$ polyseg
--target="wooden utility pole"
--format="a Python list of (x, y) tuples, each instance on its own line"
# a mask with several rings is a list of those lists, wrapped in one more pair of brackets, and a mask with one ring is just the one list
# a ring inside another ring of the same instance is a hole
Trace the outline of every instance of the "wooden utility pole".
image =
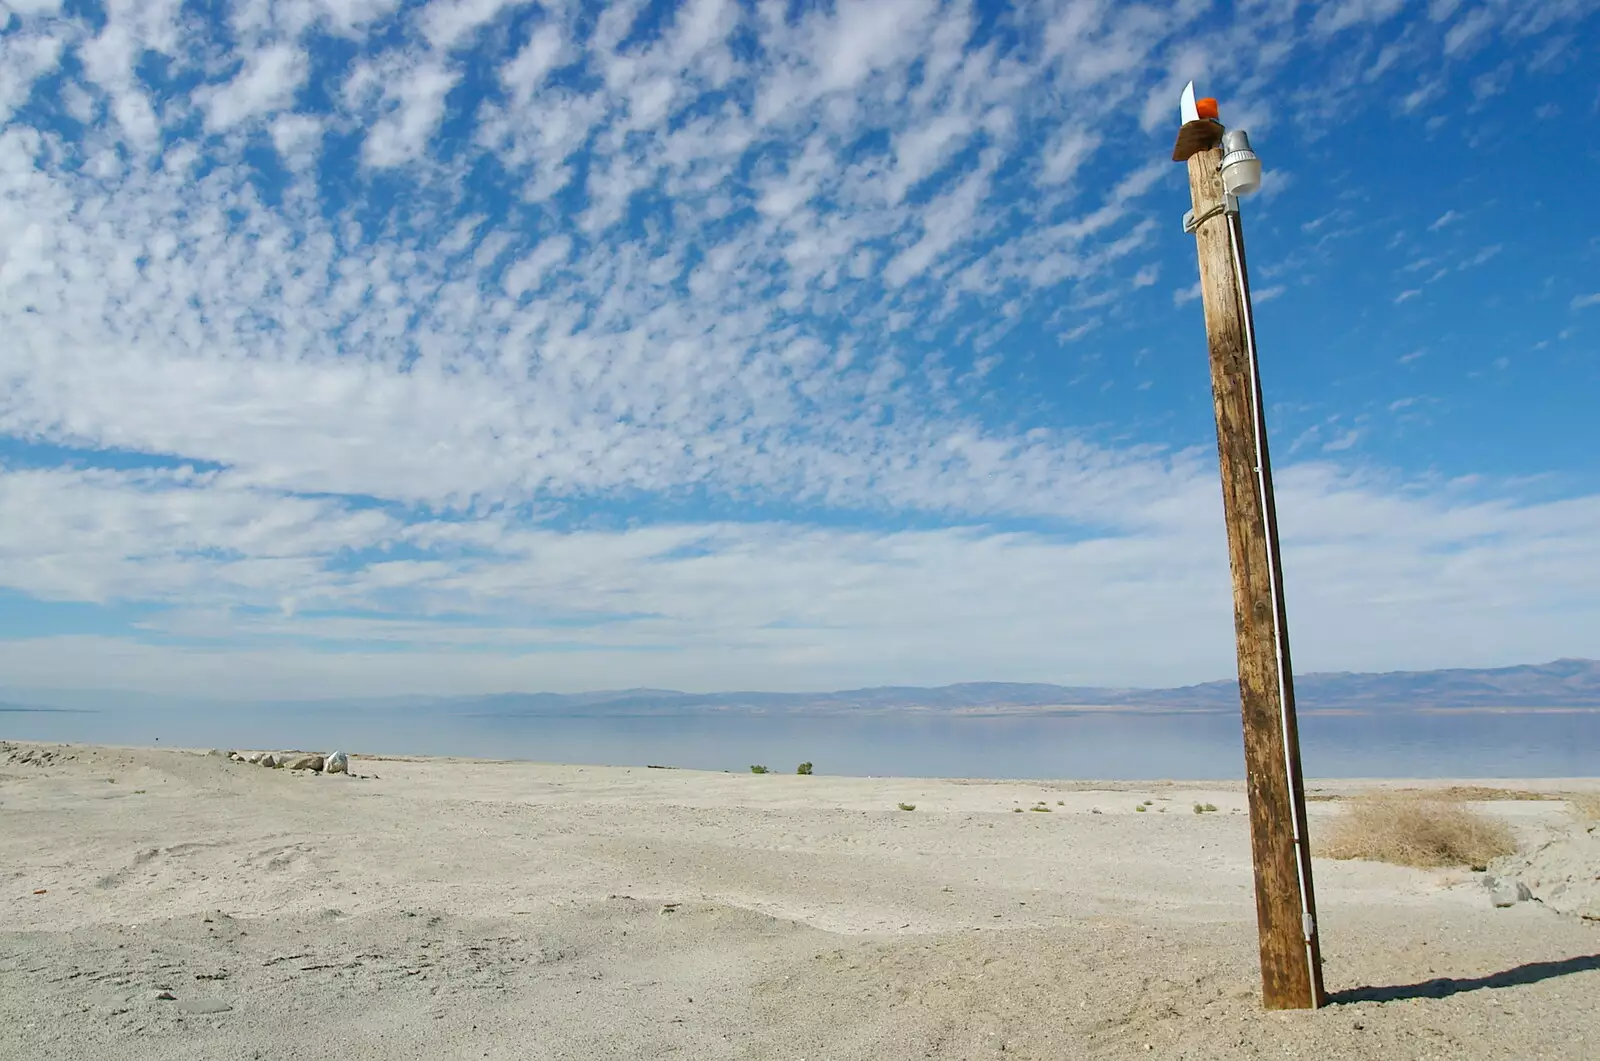
[(1200, 283), (1208, 341), (1222, 488), (1233, 589), (1247, 785), (1264, 1004), (1267, 1009), (1318, 1008), (1325, 1002), (1314, 899), (1275, 509), (1243, 245), (1236, 200), (1227, 205), (1220, 169), (1223, 149), (1208, 145), (1187, 157), (1198, 251)]

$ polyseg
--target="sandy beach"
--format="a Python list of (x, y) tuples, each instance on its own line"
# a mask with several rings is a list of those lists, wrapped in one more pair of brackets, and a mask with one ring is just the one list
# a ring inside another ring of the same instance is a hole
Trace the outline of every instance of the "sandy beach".
[[(1477, 873), (1318, 860), (1315, 869), (1331, 1006), (1316, 1013), (1265, 1013), (1259, 1005), (1248, 832), (1242, 784), (1007, 782), (741, 774), (469, 760), (352, 756), (353, 778), (268, 770), (195, 751), (0, 744), (0, 1058), (508, 1058), (970, 1059), (975, 1058), (1593, 1058), (1600, 1046), (1600, 923), (1556, 912), (1536, 900), (1494, 909)], [(1562, 800), (1482, 802), (1531, 848), (1578, 828)], [(1318, 798), (1371, 789), (1471, 782), (1310, 782)], [(1550, 793), (1600, 790), (1592, 779), (1480, 783)], [(1338, 798), (1312, 801), (1312, 832), (1341, 810)]]

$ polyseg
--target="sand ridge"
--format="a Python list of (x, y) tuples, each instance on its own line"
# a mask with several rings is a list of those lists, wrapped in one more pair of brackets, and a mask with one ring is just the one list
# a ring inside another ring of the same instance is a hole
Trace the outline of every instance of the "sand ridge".
[[(0, 1058), (327, 1057), (330, 1033), (346, 1057), (658, 1058), (1591, 1057), (1600, 1028), (1591, 999), (1600, 983), (1600, 926), (1527, 904), (1495, 911), (1469, 872), (1317, 862), (1328, 983), (1341, 1002), (1318, 1014), (1263, 1014), (1256, 1000), (1255, 935), (1243, 786), (1226, 783), (961, 782), (923, 779), (802, 777), (444, 759), (354, 757), (352, 767), (372, 780), (274, 772), (181, 750), (10, 745), (0, 747), (0, 902)], [(1571, 826), (1563, 804), (1555, 800), (1484, 803), (1533, 846)], [(1556, 793), (1600, 784), (1575, 781), (1493, 783)], [(1375, 783), (1315, 783), (1331, 792), (1357, 792)], [(1338, 804), (1312, 803), (1312, 831)], [(19, 750), (51, 751), (49, 761), (15, 762)]]

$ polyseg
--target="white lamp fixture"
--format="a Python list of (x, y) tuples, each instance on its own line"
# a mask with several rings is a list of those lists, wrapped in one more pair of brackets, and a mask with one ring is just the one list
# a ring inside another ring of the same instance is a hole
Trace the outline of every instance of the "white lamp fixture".
[(1261, 160), (1251, 149), (1247, 133), (1243, 130), (1231, 130), (1224, 134), (1222, 140), (1224, 155), (1221, 164), (1221, 172), (1225, 193), (1234, 196), (1246, 196), (1258, 190), (1261, 182), (1262, 166)]

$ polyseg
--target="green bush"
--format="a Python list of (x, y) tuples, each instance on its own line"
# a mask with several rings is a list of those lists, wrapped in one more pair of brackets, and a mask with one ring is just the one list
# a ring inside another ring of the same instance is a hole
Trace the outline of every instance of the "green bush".
[(751, 765), (750, 770), (752, 774), (766, 774), (770, 772), (767, 766), (761, 765)]
[(1137, 812), (1146, 812), (1147, 806), (1142, 804), (1140, 805), (1136, 805), (1135, 810)]
[(917, 808), (915, 804), (902, 802), (897, 804), (898, 809), (902, 811), (913, 811)]
[(808, 761), (800, 763), (797, 769), (797, 775), (808, 776), (813, 773), (813, 764)]

